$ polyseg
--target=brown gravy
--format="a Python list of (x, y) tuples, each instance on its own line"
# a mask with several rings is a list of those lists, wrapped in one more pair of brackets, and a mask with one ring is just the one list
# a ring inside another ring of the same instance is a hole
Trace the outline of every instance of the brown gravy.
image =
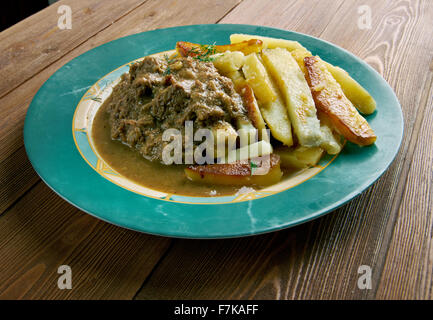
[(185, 177), (184, 171), (185, 165), (173, 165), (167, 166), (156, 161), (152, 162), (146, 159), (137, 151), (119, 141), (111, 139), (110, 128), (109, 115), (106, 109), (108, 104), (104, 103), (97, 112), (94, 118), (92, 128), (92, 139), (98, 153), (111, 168), (126, 178), (146, 187), (171, 194), (177, 194), (193, 196), (218, 196), (235, 194), (240, 188), (233, 186), (213, 186), (192, 182)]
[[(109, 116), (107, 109), (108, 104), (104, 103), (97, 112), (94, 118), (92, 128), (92, 139), (98, 153), (110, 167), (121, 175), (138, 184), (149, 188), (155, 190), (172, 194), (191, 196), (217, 196), (232, 195), (238, 192), (240, 188), (238, 186), (216, 185), (213, 186), (194, 182), (187, 179), (184, 173), (185, 165), (165, 165), (158, 162), (146, 160), (137, 150), (133, 149), (119, 141), (111, 139)], [(290, 170), (282, 167), (283, 175), (282, 181), (289, 178), (299, 172), (296, 170)], [(254, 187), (255, 190), (259, 190), (259, 187)]]

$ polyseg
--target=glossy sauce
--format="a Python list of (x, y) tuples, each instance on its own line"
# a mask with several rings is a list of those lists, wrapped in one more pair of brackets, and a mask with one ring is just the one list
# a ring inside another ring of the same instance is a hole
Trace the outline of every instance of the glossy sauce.
[(110, 167), (121, 175), (136, 183), (155, 190), (173, 194), (177, 194), (193, 196), (212, 196), (231, 195), (236, 193), (240, 188), (236, 186), (213, 186), (192, 182), (185, 177), (184, 171), (185, 165), (165, 165), (158, 162), (152, 162), (147, 160), (137, 151), (130, 148), (119, 141), (111, 139), (109, 114), (106, 110), (108, 104), (104, 103), (97, 112), (93, 121), (92, 130), (92, 140), (99, 154)]

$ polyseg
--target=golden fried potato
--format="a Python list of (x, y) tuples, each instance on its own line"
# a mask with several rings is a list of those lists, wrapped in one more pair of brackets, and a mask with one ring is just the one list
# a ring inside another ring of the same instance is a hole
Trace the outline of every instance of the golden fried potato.
[[(278, 90), (263, 64), (255, 53), (246, 57), (243, 69), (247, 82), (251, 87), (258, 102), (259, 108), (262, 116), (269, 128), (273, 137), (288, 146), (293, 145), (293, 140), (290, 120), (286, 108)], [(274, 101), (270, 98), (274, 96)]]
[(233, 44), (241, 43), (253, 39), (261, 40), (264, 48), (270, 48), (268, 49), (277, 48), (284, 48), (290, 51), (297, 49), (303, 48), (299, 42), (290, 40), (283, 39), (273, 38), (262, 36), (255, 35), (239, 34), (232, 34), (230, 37), (230, 42)]
[(361, 113), (366, 114), (371, 114), (375, 111), (376, 107), (376, 102), (366, 89), (364, 88), (355, 80), (343, 69), (339, 67), (334, 66), (328, 63), (326, 63), (327, 68), (334, 78), (340, 85), (343, 91), (346, 96)]
[(293, 138), (291, 124), (287, 112), (287, 110), (281, 98), (279, 96), (276, 100), (266, 106), (260, 106), (260, 110), (263, 117), (270, 130), (273, 137), (287, 146), (293, 146)]
[[(370, 114), (374, 112), (376, 108), (376, 102), (366, 89), (364, 88), (355, 80), (343, 69), (339, 67), (334, 66), (326, 62), (325, 63), (328, 70), (334, 78), (340, 85), (343, 91), (346, 96), (361, 113), (366, 114)], [(305, 67), (304, 58), (312, 56), (311, 52), (304, 48), (291, 51), (292, 56), (294, 57), (302, 71), (303, 71), (306, 77), (308, 72)]]
[(216, 48), (217, 52), (235, 51), (239, 51), (243, 53), (245, 54), (243, 55), (248, 55), (252, 53), (256, 53), (260, 52), (263, 48), (263, 43), (261, 40), (257, 39), (248, 39), (250, 40), (243, 41), (238, 43), (225, 45), (217, 45)]
[(266, 129), (266, 125), (261, 113), (252, 89), (248, 84), (246, 84), (240, 89), (240, 93), (244, 103), (244, 105), (247, 111), (248, 117), (251, 121), (255, 128), (256, 128), (260, 130)]
[(255, 95), (257, 99), (262, 105), (270, 103), (276, 100), (276, 93), (273, 87), (271, 79), (267, 73), (265, 68), (259, 59), (256, 53), (254, 53), (247, 56), (244, 61), (244, 65), (242, 69), (244, 76), (248, 83), (253, 89)]
[(235, 89), (239, 94), (240, 92), (240, 90), (246, 85), (247, 85), (246, 79), (244, 77), (241, 71), (235, 71), (225, 75), (225, 76), (231, 79), (234, 85)]
[(259, 52), (263, 49), (263, 44), (261, 40), (253, 39), (239, 43), (226, 45), (205, 45), (188, 42), (181, 41), (177, 42), (176, 47), (177, 52), (182, 56), (199, 56), (205, 54), (210, 56), (217, 53), (222, 53), (228, 51), (234, 52), (235, 51), (241, 51), (245, 56), (255, 52)]
[(212, 62), (221, 75), (226, 76), (238, 71), (240, 69), (241, 69), (244, 63), (245, 57), (243, 53), (239, 51), (233, 51), (235, 52), (228, 51), (228, 52), (216, 54), (212, 56), (213, 58)]
[(197, 182), (212, 185), (223, 185), (246, 186), (266, 186), (274, 184), (280, 181), (283, 174), (280, 168), (280, 160), (278, 156), (274, 154), (270, 155), (269, 167), (266, 175), (255, 175), (253, 171), (258, 169), (251, 166), (255, 163), (260, 166), (260, 161), (253, 159), (236, 162), (237, 163), (225, 164), (199, 165), (191, 166), (185, 169), (185, 173), (188, 179)]
[(302, 169), (315, 166), (320, 160), (325, 151), (322, 148), (318, 147), (309, 148), (300, 146), (296, 148), (279, 147), (274, 150), (275, 153), (280, 156), (281, 167), (285, 168)]
[(336, 130), (348, 140), (359, 145), (368, 145), (373, 144), (376, 140), (376, 136), (373, 130), (365, 119), (358, 112), (351, 102), (345, 95), (341, 87), (328, 70), (326, 64), (318, 57), (306, 57), (304, 60), (308, 74), (307, 79), (317, 108), (321, 110), (330, 120)]
[(266, 49), (262, 51), (262, 56), (265, 66), (277, 83), (279, 88), (282, 93), (291, 123), (300, 145), (308, 147), (320, 146), (322, 136), (320, 128), (320, 123), (317, 117), (313, 98), (309, 87), (301, 70), (292, 55), (286, 49), (277, 48), (275, 49)]

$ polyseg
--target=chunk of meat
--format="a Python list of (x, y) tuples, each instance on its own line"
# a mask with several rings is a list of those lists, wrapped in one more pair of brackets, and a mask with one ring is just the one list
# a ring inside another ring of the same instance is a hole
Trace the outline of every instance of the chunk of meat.
[(120, 82), (114, 87), (111, 95), (107, 101), (109, 105), (107, 109), (110, 114), (111, 134), (113, 139), (119, 140), (131, 147), (137, 149), (146, 159), (162, 161), (162, 150), (169, 143), (162, 140), (163, 131), (171, 128), (177, 129), (184, 135), (185, 121), (193, 121), (194, 131), (204, 128), (211, 128), (221, 121), (235, 125), (238, 119), (246, 119), (246, 114), (241, 97), (236, 92), (231, 80), (219, 74), (212, 63), (199, 61), (191, 57), (165, 58), (154, 57), (145, 57), (142, 61), (131, 65), (129, 73), (123, 75)]

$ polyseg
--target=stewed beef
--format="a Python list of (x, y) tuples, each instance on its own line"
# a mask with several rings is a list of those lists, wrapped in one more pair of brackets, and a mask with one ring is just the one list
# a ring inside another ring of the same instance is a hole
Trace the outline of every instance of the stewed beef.
[(235, 126), (238, 119), (247, 117), (241, 98), (235, 91), (231, 80), (219, 74), (211, 62), (198, 61), (190, 57), (171, 59), (152, 56), (131, 65), (129, 73), (122, 75), (120, 82), (113, 88), (113, 92), (107, 101), (109, 105), (107, 109), (110, 114), (111, 134), (113, 139), (119, 140), (131, 147), (137, 149), (146, 159), (162, 161), (162, 150), (169, 142), (163, 141), (162, 137), (164, 130), (174, 128), (184, 133), (185, 121), (193, 121), (194, 131), (203, 128), (213, 128), (218, 122), (225, 121)]

